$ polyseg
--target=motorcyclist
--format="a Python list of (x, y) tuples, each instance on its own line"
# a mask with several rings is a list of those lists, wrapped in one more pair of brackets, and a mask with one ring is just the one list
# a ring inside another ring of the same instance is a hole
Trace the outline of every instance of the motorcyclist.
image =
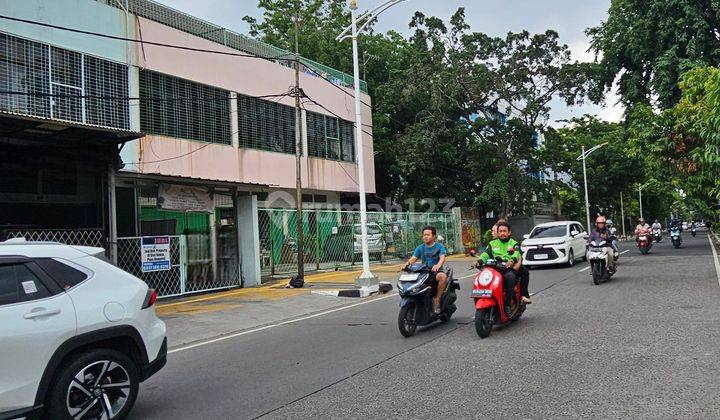
[(658, 219), (655, 219), (654, 223), (652, 224), (651, 229), (654, 231), (656, 229), (662, 230), (662, 226)]
[[(596, 219), (596, 228), (590, 232), (590, 234), (587, 239), (588, 243), (594, 242), (598, 243), (602, 241), (605, 241), (607, 245), (605, 246), (610, 246), (613, 250), (614, 253), (617, 252), (613, 244), (616, 238), (612, 235), (606, 225), (606, 218), (603, 216), (598, 216)], [(615, 258), (610, 258), (608, 268), (610, 271), (614, 270)]]
[(447, 252), (444, 246), (440, 243), (436, 241), (437, 237), (437, 232), (435, 227), (431, 226), (425, 226), (422, 231), (423, 244), (419, 245), (414, 251), (412, 255), (403, 268), (412, 264), (419, 260), (429, 268), (431, 269), (431, 282), (437, 284), (436, 296), (433, 300), (433, 311), (436, 315), (441, 313), (440, 300), (445, 289), (447, 281), (447, 275), (443, 270)]
[(678, 229), (681, 233), (682, 231), (682, 220), (678, 218), (673, 217), (670, 221), (668, 225), (668, 231), (672, 231), (674, 229)]
[(636, 241), (639, 245), (639, 237), (644, 234), (650, 236), (651, 232), (650, 231), (650, 225), (648, 225), (643, 217), (638, 218), (638, 224), (635, 229)]
[[(520, 281), (521, 286), (522, 300), (525, 304), (531, 304), (532, 302), (530, 298), (529, 291), (529, 277), (530, 275), (529, 270), (526, 266), (522, 264), (522, 259), (521, 257), (517, 264), (513, 267), (517, 273), (517, 280)], [(500, 222), (507, 222), (503, 219), (499, 219), (492, 227), (491, 231), (493, 239), (497, 239), (498, 237), (497, 229)]]
[(617, 229), (614, 227), (613, 222), (611, 219), (607, 219), (606, 224), (609, 233), (612, 238), (611, 242), (614, 253), (614, 259), (617, 260), (619, 256), (618, 250), (617, 239)]
[(483, 265), (490, 259), (500, 258), (504, 262), (506, 270), (503, 271), (503, 284), (508, 302), (514, 295), (514, 290), (517, 278), (517, 273), (514, 267), (521, 260), (521, 256), (519, 244), (515, 240), (510, 237), (511, 229), (509, 224), (505, 221), (499, 221), (497, 224), (497, 234), (498, 238), (491, 241), (479, 258)]

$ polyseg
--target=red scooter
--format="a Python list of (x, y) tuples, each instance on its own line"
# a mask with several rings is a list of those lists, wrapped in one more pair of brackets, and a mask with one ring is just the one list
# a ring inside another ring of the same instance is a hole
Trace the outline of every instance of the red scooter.
[(637, 236), (637, 245), (642, 255), (647, 255), (652, 247), (652, 240), (650, 234), (646, 232), (640, 232)]
[[(472, 294), (476, 306), (475, 323), (476, 332), (482, 339), (489, 336), (494, 325), (503, 325), (519, 320), (526, 308), (526, 304), (522, 302), (520, 282), (516, 282), (514, 294), (510, 299), (509, 303), (506, 307), (506, 298), (504, 290), (502, 273), (507, 269), (504, 265), (502, 260), (489, 259), (480, 272), (475, 276)], [(480, 268), (479, 262), (476, 268)]]

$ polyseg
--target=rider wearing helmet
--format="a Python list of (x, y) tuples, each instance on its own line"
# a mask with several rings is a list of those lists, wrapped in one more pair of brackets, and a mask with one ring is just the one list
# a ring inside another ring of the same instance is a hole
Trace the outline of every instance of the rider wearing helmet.
[[(492, 240), (481, 255), (480, 260), (484, 264), (491, 259), (498, 258), (504, 262), (506, 270), (503, 271), (503, 285), (507, 300), (510, 301), (514, 295), (514, 290), (517, 278), (517, 273), (514, 268), (521, 259), (520, 246), (515, 240), (510, 237), (510, 225), (505, 221), (499, 221), (497, 224), (497, 239)], [(523, 302), (527, 300), (523, 295)]]
[[(607, 222), (605, 217), (600, 215), (596, 219), (596, 228), (592, 230), (587, 240), (589, 243), (594, 241), (597, 242), (605, 241), (607, 245), (605, 246), (610, 246), (615, 253), (617, 251), (614, 244), (616, 238), (612, 235), (607, 227)], [(614, 267), (614, 262), (615, 258), (610, 258), (608, 269), (612, 270)]]

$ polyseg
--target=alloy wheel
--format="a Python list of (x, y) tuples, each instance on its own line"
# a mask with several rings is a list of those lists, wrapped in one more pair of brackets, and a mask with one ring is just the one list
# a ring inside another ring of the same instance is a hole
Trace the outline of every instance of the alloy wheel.
[(109, 360), (99, 360), (81, 369), (75, 376), (67, 389), (66, 400), (67, 412), (75, 419), (98, 419), (109, 420), (115, 418), (123, 409), (127, 403), (131, 392), (131, 385), (130, 376), (125, 368), (116, 362)]

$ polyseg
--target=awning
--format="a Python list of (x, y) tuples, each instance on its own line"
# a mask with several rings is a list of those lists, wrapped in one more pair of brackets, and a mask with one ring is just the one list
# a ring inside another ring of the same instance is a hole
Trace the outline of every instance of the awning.
[(0, 110), (0, 138), (8, 139), (8, 138), (32, 141), (50, 142), (59, 145), (74, 145), (91, 143), (96, 144), (117, 144), (143, 137), (144, 133), (69, 121), (63, 121), (42, 117), (33, 116)]
[(153, 173), (145, 173), (126, 171), (119, 171), (116, 176), (118, 181), (126, 180), (131, 181), (152, 181), (172, 184), (172, 183), (188, 185), (223, 187), (233, 189), (237, 188), (264, 189), (277, 186), (270, 184), (240, 182), (236, 182), (225, 180), (207, 178), (191, 177)]

